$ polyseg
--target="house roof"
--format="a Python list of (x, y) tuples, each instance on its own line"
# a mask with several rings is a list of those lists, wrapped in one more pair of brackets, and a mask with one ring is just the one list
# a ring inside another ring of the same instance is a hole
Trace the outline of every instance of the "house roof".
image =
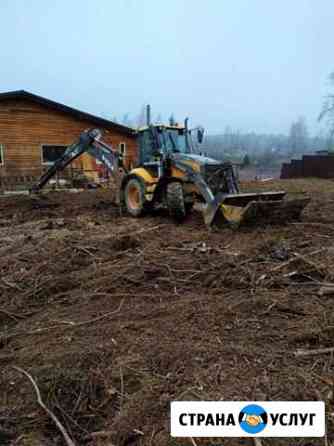
[(135, 130), (131, 128), (111, 121), (95, 115), (90, 114), (57, 102), (34, 94), (24, 90), (17, 90), (8, 92), (0, 93), (0, 101), (10, 99), (27, 99), (39, 104), (43, 105), (51, 109), (66, 113), (79, 119), (89, 120), (90, 121), (97, 125), (107, 129), (112, 129), (121, 133), (131, 136), (135, 135)]

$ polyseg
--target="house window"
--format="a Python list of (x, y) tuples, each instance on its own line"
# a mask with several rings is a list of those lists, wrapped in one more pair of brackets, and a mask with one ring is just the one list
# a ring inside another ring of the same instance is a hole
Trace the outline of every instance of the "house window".
[(120, 144), (119, 142), (119, 151), (123, 157), (126, 156), (126, 144), (125, 142), (121, 142)]
[(4, 147), (1, 143), (0, 145), (0, 166), (3, 166), (4, 164)]
[(67, 146), (55, 145), (43, 145), (42, 148), (42, 164), (47, 165), (51, 165), (55, 163), (65, 152), (67, 148)]

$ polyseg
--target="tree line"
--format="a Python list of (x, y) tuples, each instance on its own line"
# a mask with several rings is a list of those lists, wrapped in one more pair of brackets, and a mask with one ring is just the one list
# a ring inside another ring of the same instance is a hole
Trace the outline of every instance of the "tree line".
[(226, 127), (225, 131), (221, 134), (215, 135), (207, 135), (202, 148), (208, 155), (221, 160), (229, 160), (238, 163), (268, 166), (276, 166), (287, 160), (295, 157), (299, 157), (304, 154), (328, 149), (328, 142), (327, 138), (320, 136), (310, 136), (307, 127), (305, 119), (301, 117), (291, 124), (289, 134), (261, 134), (254, 132), (242, 132)]

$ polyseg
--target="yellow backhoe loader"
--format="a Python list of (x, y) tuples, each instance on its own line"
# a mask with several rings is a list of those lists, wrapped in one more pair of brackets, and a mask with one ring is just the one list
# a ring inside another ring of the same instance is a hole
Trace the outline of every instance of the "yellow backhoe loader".
[(234, 227), (250, 223), (258, 223), (262, 221), (269, 223), (283, 222), (298, 219), (310, 199), (304, 198), (289, 200), (285, 199), (286, 192), (282, 191), (253, 193), (241, 193), (232, 164), (228, 162), (222, 162), (194, 153), (192, 135), (196, 130), (198, 143), (202, 142), (204, 131), (200, 128), (189, 130), (187, 118), (182, 126), (176, 124), (164, 125), (147, 123), (145, 127), (138, 130), (138, 161), (136, 166), (127, 172), (122, 163), (121, 155), (103, 141), (101, 131), (97, 129), (87, 130), (81, 134), (79, 140), (69, 147), (61, 158), (42, 176), (37, 184), (32, 188), (32, 192), (37, 192), (58, 172), (62, 170), (80, 155), (86, 152), (105, 164), (110, 172), (115, 176), (119, 201), (131, 216), (137, 217), (153, 211), (156, 207), (166, 207), (173, 218), (179, 222), (183, 220), (196, 202), (200, 202), (205, 222), (208, 226), (226, 223)]

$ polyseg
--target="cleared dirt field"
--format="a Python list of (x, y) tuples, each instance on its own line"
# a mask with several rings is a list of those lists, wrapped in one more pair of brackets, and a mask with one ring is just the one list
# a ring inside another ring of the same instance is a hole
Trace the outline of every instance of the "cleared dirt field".
[[(36, 403), (36, 396), (30, 382), (12, 366), (18, 366), (26, 370), (36, 379), (45, 403), (55, 413), (77, 445), (171, 445), (192, 445), (191, 439), (172, 439), (169, 434), (169, 405), (171, 400), (326, 400), (328, 439), (262, 439), (262, 445), (334, 445), (334, 353), (328, 352), (303, 356), (301, 352), (334, 347), (334, 297), (328, 284), (334, 283), (334, 182), (317, 180), (263, 183), (262, 189), (288, 189), (292, 194), (305, 192), (313, 198), (299, 222), (285, 226), (257, 227), (235, 231), (225, 228), (218, 232), (206, 230), (200, 214), (194, 212), (183, 225), (176, 225), (162, 215), (137, 220), (121, 215), (113, 204), (111, 192), (51, 193), (38, 199), (27, 196), (0, 198), (0, 445), (36, 446), (63, 445), (64, 441), (55, 425)], [(223, 445), (253, 445), (253, 439), (224, 439)], [(196, 444), (223, 444), (221, 439), (195, 439)], [(259, 189), (259, 184), (243, 184), (244, 190)]]

